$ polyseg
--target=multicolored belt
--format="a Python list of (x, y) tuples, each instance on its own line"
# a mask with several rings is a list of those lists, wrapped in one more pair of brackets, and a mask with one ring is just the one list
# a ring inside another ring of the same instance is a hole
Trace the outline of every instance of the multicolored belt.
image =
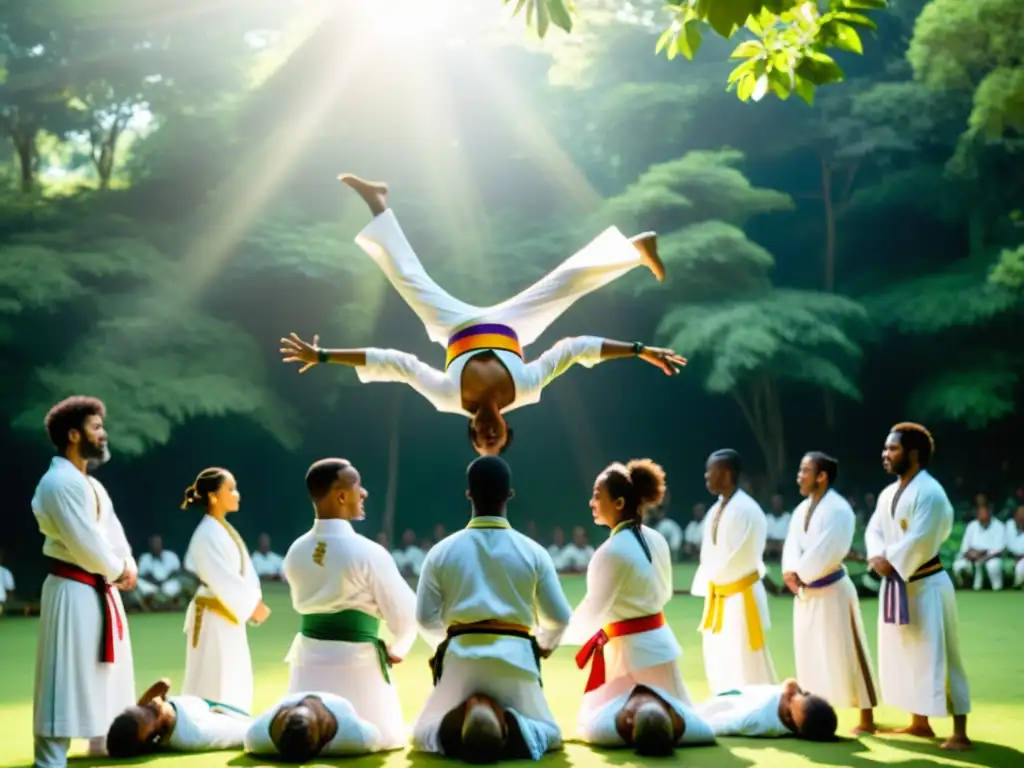
[(909, 601), (907, 584), (933, 575), (943, 570), (940, 559), (938, 554), (917, 569), (906, 582), (894, 571), (886, 578), (883, 598), (884, 604), (884, 624), (910, 625)]
[(516, 333), (511, 327), (502, 324), (492, 323), (477, 323), (461, 329), (449, 337), (447, 348), (445, 368), (449, 367), (455, 359), (469, 352), (485, 349), (498, 349), (508, 351), (523, 359), (523, 352)]

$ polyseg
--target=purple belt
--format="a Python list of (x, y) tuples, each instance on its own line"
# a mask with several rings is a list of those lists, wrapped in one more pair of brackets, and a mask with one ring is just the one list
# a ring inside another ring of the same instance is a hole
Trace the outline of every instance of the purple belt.
[(886, 577), (883, 596), (884, 606), (884, 624), (910, 625), (909, 602), (907, 584), (935, 574), (943, 570), (939, 556), (937, 555), (917, 569), (908, 581), (904, 581), (894, 570), (890, 576)]
[(832, 585), (842, 579), (846, 574), (845, 570), (842, 566), (835, 571), (815, 581), (805, 585), (807, 588), (818, 589)]

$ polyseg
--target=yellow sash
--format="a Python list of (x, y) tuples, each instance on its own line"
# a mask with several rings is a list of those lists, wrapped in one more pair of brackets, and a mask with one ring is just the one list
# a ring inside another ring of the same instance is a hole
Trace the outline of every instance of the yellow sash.
[(705, 599), (704, 612), (700, 630), (709, 630), (714, 634), (720, 633), (723, 625), (725, 598), (739, 594), (743, 595), (744, 609), (751, 651), (757, 651), (764, 647), (765, 642), (761, 620), (753, 588), (761, 579), (756, 571), (730, 584), (719, 585), (711, 583), (708, 587), (708, 593)]
[(210, 596), (202, 596), (198, 595), (194, 597), (195, 609), (192, 637), (192, 647), (197, 648), (202, 627), (203, 616), (206, 611), (210, 611), (220, 616), (233, 624), (239, 624), (238, 620), (231, 612), (218, 598)]

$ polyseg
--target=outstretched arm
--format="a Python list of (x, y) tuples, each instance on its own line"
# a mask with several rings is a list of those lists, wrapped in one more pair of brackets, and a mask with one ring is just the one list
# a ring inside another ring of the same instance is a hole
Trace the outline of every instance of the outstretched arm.
[(606, 360), (637, 357), (660, 368), (668, 375), (673, 375), (679, 372), (679, 367), (686, 365), (686, 360), (671, 350), (644, 346), (643, 344), (618, 341), (591, 336), (582, 336), (562, 339), (545, 352), (536, 360), (529, 364), (528, 368), (535, 371), (542, 387), (547, 385), (577, 363), (589, 367)]
[(395, 382), (408, 384), (430, 402), (439, 412), (463, 413), (460, 389), (457, 382), (443, 372), (426, 365), (413, 355), (399, 350), (373, 348), (351, 349), (328, 349), (319, 347), (319, 337), (315, 334), (311, 345), (292, 333), (289, 338), (281, 338), (283, 361), (304, 363), (298, 373), (302, 373), (319, 363), (331, 363), (354, 367), (361, 383), (382, 382)]

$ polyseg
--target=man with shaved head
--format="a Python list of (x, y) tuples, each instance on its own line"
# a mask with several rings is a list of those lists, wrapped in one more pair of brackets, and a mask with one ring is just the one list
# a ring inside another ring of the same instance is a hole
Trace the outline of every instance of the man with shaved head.
[[(290, 589), (294, 609), (301, 617), (300, 628), (287, 658), (291, 666), (289, 692), (300, 697), (286, 706), (300, 708), (299, 716), (315, 720), (320, 708), (335, 709), (329, 694), (346, 702), (338, 712), (348, 712), (346, 706), (376, 729), (373, 750), (397, 749), (405, 745), (407, 737), (397, 690), (388, 670), (407, 654), (416, 638), (415, 597), (386, 548), (354, 531), (352, 521), (365, 519), (364, 504), (369, 493), (362, 487), (360, 474), (348, 460), (333, 458), (316, 461), (306, 473), (306, 487), (316, 515), (313, 528), (294, 542), (285, 556), (283, 570)], [(394, 640), (387, 646), (378, 634), (383, 619)], [(299, 704), (310, 691), (319, 692), (314, 704)]]
[(758, 503), (740, 487), (741, 467), (740, 455), (732, 449), (722, 449), (710, 454), (706, 464), (705, 480), (708, 491), (718, 497), (705, 522), (698, 570), (694, 577), (691, 594), (705, 597), (704, 615), (700, 627), (703, 638), (703, 653), (707, 680), (713, 694), (750, 685), (776, 684), (777, 678), (765, 639), (765, 631), (770, 625), (766, 591), (762, 581), (766, 571), (763, 560), (767, 534), (767, 518)]

